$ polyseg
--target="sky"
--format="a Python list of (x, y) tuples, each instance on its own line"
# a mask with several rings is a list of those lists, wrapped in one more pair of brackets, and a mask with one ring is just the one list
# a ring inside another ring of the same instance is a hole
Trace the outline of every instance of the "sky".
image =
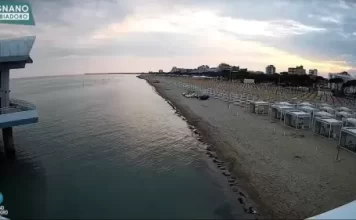
[(10, 25), (0, 24), (0, 38), (6, 38), (35, 35), (37, 39), (30, 54), (35, 63), (27, 65), (25, 69), (13, 70), (15, 77), (24, 77), (109, 72), (143, 72), (163, 70), (170, 71), (173, 66), (184, 68), (195, 68), (200, 65), (216, 66), (223, 62), (257, 71), (265, 71), (266, 66), (272, 64), (276, 66), (277, 72), (287, 71), (288, 67), (303, 65), (305, 69), (318, 69), (320, 75), (327, 76), (327, 73), (345, 71), (356, 74), (356, 0), (182, 0), (28, 0), (32, 7), (36, 26)]

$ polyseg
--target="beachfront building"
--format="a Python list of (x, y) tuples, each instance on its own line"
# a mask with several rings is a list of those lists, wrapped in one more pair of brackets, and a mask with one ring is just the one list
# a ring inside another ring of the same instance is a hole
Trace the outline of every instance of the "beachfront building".
[[(223, 70), (231, 70), (232, 72), (240, 70), (239, 69), (239, 67), (232, 66), (232, 67), (227, 64), (220, 64), (219, 67), (210, 67), (207, 65), (202, 65), (197, 68), (192, 69), (180, 68), (179, 68), (175, 66), (171, 69), (170, 73), (188, 73), (192, 74), (203, 73), (214, 73), (219, 72)], [(162, 71), (163, 73), (163, 70)]]
[(348, 72), (344, 71), (345, 72), (337, 73), (329, 73), (329, 79), (340, 78), (344, 80), (344, 82), (346, 82), (350, 80), (355, 80), (356, 78), (351, 76)]
[(178, 68), (174, 66), (171, 70), (170, 72), (173, 73), (178, 73), (178, 72), (182, 73), (186, 73), (189, 71), (187, 69), (183, 68)]
[(199, 73), (201, 73), (208, 72), (210, 68), (209, 67), (208, 65), (202, 65), (197, 68), (197, 69)]
[(316, 69), (310, 69), (309, 71), (309, 75), (312, 76), (317, 76), (318, 74), (318, 70)]
[(208, 72), (217, 72), (220, 70), (216, 67), (211, 67), (213, 68), (209, 68)]
[[(356, 80), (356, 78), (352, 76), (345, 71), (344, 72), (338, 73), (329, 73), (329, 80), (334, 79), (342, 79), (342, 81), (340, 82), (335, 83), (335, 82), (329, 83), (328, 87), (331, 89), (337, 89), (342, 87), (342, 84), (348, 81), (352, 80)], [(352, 90), (352, 88), (347, 88), (347, 90)]]
[(304, 69), (302, 65), (301, 66), (293, 67), (288, 68), (288, 74), (300, 75), (304, 75), (306, 74), (306, 70)]
[(266, 68), (266, 74), (275, 74), (276, 73), (276, 69), (274, 65), (268, 65)]
[(34, 123), (38, 122), (38, 113), (34, 105), (25, 101), (13, 99), (10, 99), (10, 87), (9, 89), (10, 73), (10, 69), (18, 69), (25, 68), (26, 64), (33, 62), (29, 55), (35, 40), (34, 36), (30, 37), (26, 37), (2, 40), (0, 40), (0, 128), (2, 129), (5, 151), (12, 154), (15, 153), (13, 138), (13, 132), (12, 127), (22, 125)]
[(220, 63), (218, 67), (219, 71), (230, 70), (231, 68), (231, 66), (230, 65), (225, 63), (221, 63), (221, 65)]
[(179, 70), (179, 68), (178, 68), (174, 66), (174, 68), (173, 66), (170, 72), (173, 73), (180, 71)]
[(232, 66), (231, 69), (232, 72), (239, 72), (240, 71), (240, 67), (238, 66)]
[(264, 74), (264, 72), (260, 71), (247, 71), (251, 74), (256, 74), (254, 75)]

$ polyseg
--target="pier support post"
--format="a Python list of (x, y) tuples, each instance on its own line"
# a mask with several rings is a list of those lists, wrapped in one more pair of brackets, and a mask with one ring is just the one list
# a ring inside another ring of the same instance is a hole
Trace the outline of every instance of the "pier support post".
[(2, 130), (4, 146), (6, 154), (10, 156), (15, 155), (15, 150), (13, 136), (13, 131), (12, 127), (7, 127), (9, 128), (3, 128)]

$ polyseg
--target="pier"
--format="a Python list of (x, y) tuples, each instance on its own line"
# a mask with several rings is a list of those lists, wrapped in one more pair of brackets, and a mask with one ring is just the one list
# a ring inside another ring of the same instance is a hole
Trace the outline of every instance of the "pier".
[(13, 127), (16, 126), (34, 123), (38, 122), (38, 113), (36, 109), (36, 106), (26, 101), (10, 98), (10, 88), (9, 84), (10, 80), (10, 70), (15, 69), (20, 69), (25, 68), (26, 64), (34, 63), (29, 54), (35, 41), (34, 35), (29, 37), (25, 37), (2, 40), (0, 40), (0, 127), (2, 130), (3, 140), (5, 151), (7, 155), (15, 155), (15, 149), (13, 133)]

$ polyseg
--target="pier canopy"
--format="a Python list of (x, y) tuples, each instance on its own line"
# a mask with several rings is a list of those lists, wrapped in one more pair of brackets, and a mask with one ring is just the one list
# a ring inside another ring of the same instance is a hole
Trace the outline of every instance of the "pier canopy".
[[(35, 41), (35, 36), (31, 36), (27, 37), (23, 37), (8, 39), (0, 40), (0, 109), (0, 128), (5, 129), (20, 125), (35, 123), (38, 121), (38, 113), (35, 105), (25, 101), (10, 98), (10, 70), (13, 69), (25, 68), (25, 64), (34, 62), (30, 57), (30, 53), (32, 48)], [(7, 132), (12, 133), (12, 130)]]
[(307, 219), (313, 220), (311, 219), (324, 219), (322, 220), (329, 219), (354, 219), (356, 215), (356, 200), (354, 201), (349, 203), (334, 209), (321, 214), (313, 217)]
[(1, 39), (0, 42), (0, 69), (13, 69), (24, 68), (27, 63), (31, 63), (33, 62), (29, 54), (30, 54), (32, 48), (36, 38), (35, 36), (26, 36), (28, 37), (23, 37), (8, 39)]

